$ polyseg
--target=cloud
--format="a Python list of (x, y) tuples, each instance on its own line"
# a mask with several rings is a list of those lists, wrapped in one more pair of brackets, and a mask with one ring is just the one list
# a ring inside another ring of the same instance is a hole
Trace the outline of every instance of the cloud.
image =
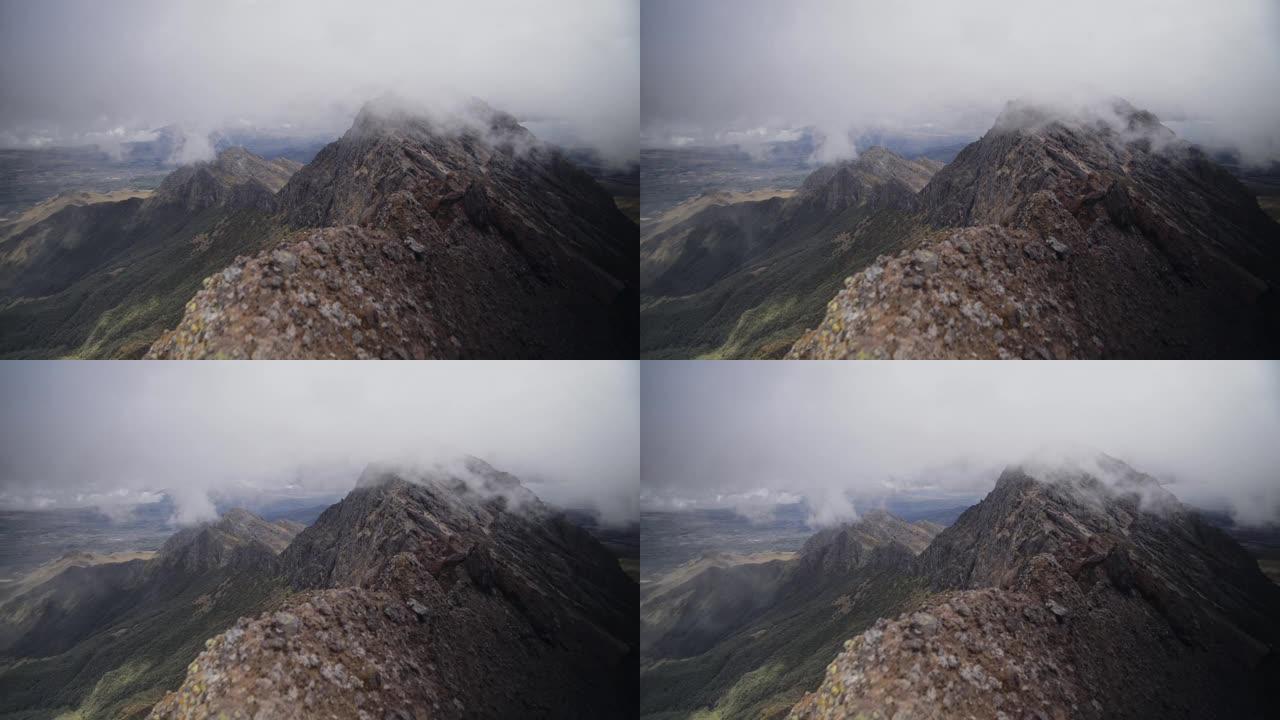
[(1064, 450), (1107, 453), (1158, 479), (1182, 501), (1214, 509), (1228, 509), (1242, 524), (1280, 523), (1280, 371), (1280, 363), (1122, 362), (1023, 363), (911, 362), (862, 363), (666, 362), (642, 364), (642, 496), (645, 508), (690, 507), (716, 506), (716, 499), (759, 489), (803, 495), (819, 524), (846, 519), (886, 495), (915, 498), (977, 498), (989, 491), (1005, 465), (1033, 462)]
[(641, 101), (644, 137), (651, 139), (677, 134), (702, 137), (756, 127), (813, 127), (834, 144), (824, 154), (829, 157), (855, 152), (843, 141), (871, 129), (931, 128), (976, 136), (988, 129), (1005, 102), (1016, 98), (1075, 107), (1118, 95), (1170, 122), (1191, 141), (1234, 146), (1256, 161), (1280, 159), (1280, 96), (1272, 87), (1280, 69), (1280, 5), (1270, 0), (1245, 0), (1229, 3), (1086, 0), (1079, 2), (976, 0), (960, 3), (937, 0), (892, 3), (861, 0), (701, 0), (648, 0), (643, 7)]
[(48, 139), (59, 144), (120, 127), (135, 131), (176, 124), (195, 134), (226, 127), (289, 127), (300, 136), (342, 133), (362, 103), (387, 91), (427, 104), (453, 94), (478, 97), (521, 118), (561, 120), (572, 131), (561, 134), (619, 159), (634, 157), (638, 141), (639, 7), (635, 0), (558, 0), (542, 3), (508, 0), (444, 3), (409, 0), (370, 0), (357, 6), (342, 0), (235, 0), (213, 3), (131, 0), (103, 3), (94, 0), (0, 1), (0, 141)]
[(251, 498), (267, 493), (315, 496), (348, 492), (370, 462), (430, 468), (470, 453), (531, 483), (542, 500), (565, 507), (596, 507), (611, 522), (636, 520), (639, 461), (639, 372), (634, 362), (536, 362), (367, 364), (363, 363), (36, 363), (14, 361), (0, 366), (0, 390), (6, 399), (0, 417), (0, 503), (8, 507), (102, 506), (102, 497), (147, 497), (163, 491), (174, 500), (179, 523), (211, 518), (215, 500), (227, 497)]

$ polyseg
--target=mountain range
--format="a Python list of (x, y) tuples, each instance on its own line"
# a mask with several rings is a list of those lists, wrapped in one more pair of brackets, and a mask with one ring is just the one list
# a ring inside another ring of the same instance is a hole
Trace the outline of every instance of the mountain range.
[(636, 584), (620, 567), (619, 558), (559, 511), (543, 504), (515, 478), (471, 457), (453, 469), (419, 472), (370, 465), (351, 492), (307, 527), (285, 519), (270, 523), (243, 509), (229, 510), (216, 522), (180, 530), (153, 555), (141, 558), (66, 558), (61, 571), (5, 597), (0, 607), (0, 718), (47, 718), (69, 713), (82, 718), (253, 717), (506, 717), (625, 717), (637, 704)]
[(0, 355), (11, 357), (313, 357), (318, 358), (635, 357), (637, 289), (634, 260), (635, 224), (619, 211), (612, 196), (557, 148), (542, 143), (510, 116), (476, 101), (453, 116), (413, 113), (384, 100), (365, 105), (344, 137), (324, 147), (306, 166), (285, 158), (267, 161), (237, 146), (222, 150), (214, 161), (175, 169), (150, 196), (100, 202), (54, 200), (0, 228)]
[(642, 597), (642, 717), (796, 718), (1097, 717), (1117, 718), (1272, 717), (1277, 706), (1280, 588), (1263, 575), (1255, 558), (1150, 478), (1116, 459), (1101, 455), (1093, 461), (1007, 467), (990, 493), (945, 529), (926, 521), (910, 524), (879, 511), (817, 534), (790, 560), (696, 562), (697, 569), (645, 588)]
[(929, 159), (908, 160), (874, 147), (855, 160), (817, 169), (790, 199), (716, 203), (642, 240), (641, 351), (644, 357), (947, 358), (1109, 358), (1258, 357), (1274, 351), (1280, 314), (1280, 228), (1245, 186), (1198, 148), (1180, 140), (1152, 114), (1118, 99), (1105, 108), (1071, 115), (1019, 102), (1008, 105), (990, 131), (944, 166)]
[(46, 718), (73, 712), (84, 718), (136, 718), (145, 716), (167, 688), (176, 687), (205, 639), (233, 623), (239, 616), (278, 604), (288, 591), (281, 579), (278, 553), (300, 527), (288, 521), (269, 523), (247, 512), (230, 512), (217, 522), (177, 532), (157, 552), (134, 559), (118, 555), (99, 558), (65, 557), (52, 564), (65, 569), (6, 599), (0, 607), (0, 718)]

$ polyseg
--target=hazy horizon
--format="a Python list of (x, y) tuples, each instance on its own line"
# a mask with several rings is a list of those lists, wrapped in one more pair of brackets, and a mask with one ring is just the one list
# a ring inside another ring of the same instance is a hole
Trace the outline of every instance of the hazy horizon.
[(472, 454), (517, 477), (545, 501), (563, 507), (595, 508), (609, 523), (631, 523), (637, 518), (639, 374), (634, 362), (378, 364), (376, 373), (357, 363), (50, 363), (11, 361), (4, 375), (5, 408), (1, 410), (0, 507), (19, 509), (98, 507), (108, 514), (167, 495), (175, 502), (175, 525), (213, 519), (215, 497), (273, 494), (299, 497), (340, 495), (354, 487), (362, 469), (372, 463), (433, 467)]
[(1280, 70), (1280, 5), (1262, 0), (1216, 5), (1184, 0), (1172, 3), (1003, 3), (993, 0), (965, 3), (928, 2), (896, 4), (802, 0), (795, 2), (649, 0), (642, 16), (642, 146), (649, 147), (762, 143), (792, 137), (799, 128), (813, 128), (820, 141), (814, 159), (824, 161), (856, 156), (855, 137), (866, 131), (977, 137), (986, 131), (1008, 101), (1029, 101), (1073, 110), (1118, 96), (1154, 113), (1185, 138), (1216, 149), (1236, 149), (1248, 162), (1265, 163), (1280, 160), (1280, 100), (1272, 86)]
[(390, 92), (425, 106), (446, 109), (461, 99), (476, 97), (525, 121), (543, 140), (592, 147), (616, 163), (635, 159), (638, 139), (639, 6), (630, 0), (557, 0), (551, 5), (502, 0), (444, 6), (401, 0), (376, 0), (356, 7), (333, 0), (236, 0), (217, 4), (130, 0), (102, 4), (88, 0), (54, 0), (38, 3), (0, 0), (0, 148), (97, 145), (110, 152), (127, 142), (154, 139), (156, 128), (178, 125), (192, 141), (179, 162), (208, 159), (213, 149), (203, 139), (212, 131), (252, 130), (295, 137), (338, 137), (364, 103)]
[(935, 362), (829, 363), (710, 363), (668, 362), (643, 364), (641, 507), (645, 509), (727, 508), (748, 516), (782, 503), (806, 501), (815, 526), (855, 519), (868, 501), (885, 498), (979, 498), (992, 488), (1004, 466), (1104, 452), (1156, 477), (1184, 503), (1228, 511), (1241, 524), (1280, 523), (1280, 446), (1280, 365), (1273, 362), (1223, 363), (1206, 362), (996, 363)]

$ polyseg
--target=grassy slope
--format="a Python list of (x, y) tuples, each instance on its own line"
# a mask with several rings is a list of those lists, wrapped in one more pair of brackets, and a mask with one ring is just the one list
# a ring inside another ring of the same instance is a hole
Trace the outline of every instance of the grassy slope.
[[(203, 279), (228, 265), (238, 255), (251, 255), (274, 242), (283, 231), (273, 218), (255, 210), (238, 210), (227, 216), (223, 210), (209, 208), (175, 229), (167, 225), (155, 229), (122, 256), (114, 257), (62, 291), (42, 298), (12, 301), (0, 308), (0, 358), (47, 358), (52, 357), (125, 358), (140, 357), (162, 332), (176, 325), (186, 304), (199, 288)], [(209, 240), (203, 251), (193, 240), (202, 234)]]
[(90, 190), (82, 190), (62, 193), (30, 208), (11, 221), (0, 224), (0, 242), (22, 232), (28, 228), (48, 218), (63, 208), (74, 205), (87, 205), (119, 202), (133, 198), (146, 199), (153, 194), (153, 190), (131, 189), (123, 189), (106, 192), (97, 192)]
[[(786, 237), (761, 258), (751, 261), (741, 270), (694, 294), (677, 297), (643, 297), (641, 312), (641, 357), (646, 358), (760, 358), (781, 357), (805, 330), (816, 326), (822, 320), (827, 304), (841, 288), (844, 278), (868, 266), (877, 256), (910, 246), (923, 228), (915, 218), (892, 211), (877, 212), (868, 217), (862, 209), (854, 207), (824, 222), (786, 230)], [(853, 241), (840, 243), (836, 238), (848, 231)]]
[(231, 626), (237, 618), (276, 606), (287, 594), (277, 580), (221, 571), (200, 577), (179, 593), (160, 602), (139, 593), (130, 611), (117, 617), (104, 619), (102, 627), (67, 651), (52, 656), (13, 662), (0, 668), (0, 720), (51, 718), (65, 713), (72, 718), (94, 719), (143, 717), (165, 692), (180, 685), (190, 661), (203, 649), (204, 641)]
[[(777, 601), (771, 611), (701, 655), (684, 659), (659, 661), (641, 670), (641, 717), (651, 720), (685, 718), (755, 719), (782, 717), (805, 692), (816, 688), (827, 666), (838, 653), (844, 641), (870, 626), (877, 618), (894, 616), (926, 596), (916, 582), (895, 571), (855, 574), (818, 592), (796, 592)], [(847, 614), (837, 612), (837, 598), (858, 593), (862, 591)]]

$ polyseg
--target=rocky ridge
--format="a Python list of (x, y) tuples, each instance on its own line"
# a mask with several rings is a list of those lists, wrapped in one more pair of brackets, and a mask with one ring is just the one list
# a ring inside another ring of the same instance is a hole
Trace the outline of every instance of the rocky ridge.
[(872, 510), (863, 514), (857, 522), (841, 524), (820, 530), (806, 541), (800, 553), (802, 564), (829, 573), (845, 572), (869, 563), (873, 549), (899, 544), (912, 556), (919, 555), (943, 528), (929, 521), (906, 522), (883, 510)]
[(1280, 323), (1280, 226), (1264, 214), (1248, 190), (1196, 148), (1180, 140), (1153, 115), (1118, 100), (1106, 108), (1072, 116), (1014, 102), (982, 139), (966, 148), (919, 192), (918, 201), (929, 231), (849, 277), (829, 305), (823, 322), (798, 340), (788, 356), (797, 358), (1028, 357), (1071, 358), (1256, 357), (1273, 350)]
[(1268, 717), (1276, 707), (1277, 649), (1280, 645), (1280, 589), (1265, 580), (1254, 561), (1235, 543), (1180, 504), (1154, 480), (1105, 455), (1084, 465), (1007, 469), (990, 495), (937, 537), (916, 561), (916, 573), (937, 592), (923, 607), (891, 621), (885, 619), (849, 642), (829, 669), (821, 686), (792, 709), (794, 718), (893, 717), (1100, 717)]
[(185, 572), (205, 572), (229, 566), (246, 566), (271, 567), (275, 557), (285, 549), (301, 529), (298, 524), (287, 521), (269, 522), (242, 508), (232, 508), (215, 521), (179, 530), (164, 543), (154, 559), (153, 567), (167, 569), (180, 568)]
[(1106, 718), (1064, 654), (1065, 634), (1057, 616), (1033, 595), (990, 589), (941, 595), (919, 610), (894, 620), (879, 619), (872, 628), (845, 643), (844, 650), (828, 668), (822, 687), (804, 697), (787, 716), (793, 720), (841, 718), (940, 720), (955, 717), (981, 717), (1002, 720), (1018, 718)]
[[(351, 252), (350, 261), (285, 277), (279, 286), (255, 273), (236, 274), (247, 266), (286, 265), (264, 252), (255, 259), (239, 259), (216, 291), (199, 295), (187, 309), (182, 330), (160, 339), (151, 353), (156, 357), (258, 356), (275, 357), (378, 357), (403, 353), (411, 357), (634, 357), (637, 272), (634, 257), (638, 228), (618, 210), (608, 193), (556, 149), (540, 142), (510, 116), (476, 102), (457, 115), (434, 117), (378, 101), (362, 109), (350, 130), (291, 178), (277, 196), (282, 214), (293, 227), (321, 228), (319, 241)], [(356, 306), (349, 293), (371, 289), (373, 304), (389, 300), (368, 274), (389, 275), (397, 297), (409, 293), (407, 301), (374, 317), (333, 313), (323, 319), (333, 325), (310, 335), (342, 335), (310, 346), (294, 341), (307, 333), (294, 318), (310, 307)], [(315, 247), (314, 235), (297, 234), (283, 252), (304, 255), (303, 241)], [(203, 317), (238, 313), (245, 321), (207, 322)]]
[[(455, 359), (473, 353), (483, 356), (500, 356), (503, 345), (475, 343), (466, 348), (455, 333), (456, 321), (467, 321), (434, 295), (424, 292), (428, 279), (425, 248), (411, 238), (406, 241), (381, 231), (348, 226), (292, 233), (273, 251), (253, 258), (241, 256), (221, 272), (206, 278), (200, 291), (189, 301), (179, 325), (156, 341), (148, 352), (150, 358), (228, 358), (259, 359), (300, 357), (374, 359)], [(512, 333), (505, 340), (516, 341), (519, 335)]]
[(185, 684), (153, 709), (154, 718), (207, 718), (264, 713), (272, 717), (623, 717), (634, 711), (636, 700), (635, 586), (604, 547), (527, 492), (514, 478), (473, 459), (459, 467), (420, 474), (375, 467), (367, 471), (356, 489), (297, 537), (280, 558), (290, 583), (300, 591), (280, 610), (238, 624), (210, 642), (189, 669)]
[(867, 149), (855, 159), (829, 164), (817, 169), (807, 177), (796, 194), (791, 212), (799, 212), (801, 208), (829, 213), (836, 213), (852, 205), (871, 203), (888, 206), (898, 205), (906, 209), (914, 207), (915, 197), (944, 165), (940, 162), (925, 158), (907, 160), (879, 145)]
[(178, 205), (193, 213), (214, 206), (252, 207), (269, 212), (276, 208), (275, 195), (302, 166), (299, 162), (283, 158), (266, 160), (240, 147), (231, 147), (219, 153), (213, 161), (182, 166), (167, 176), (144, 205)]

